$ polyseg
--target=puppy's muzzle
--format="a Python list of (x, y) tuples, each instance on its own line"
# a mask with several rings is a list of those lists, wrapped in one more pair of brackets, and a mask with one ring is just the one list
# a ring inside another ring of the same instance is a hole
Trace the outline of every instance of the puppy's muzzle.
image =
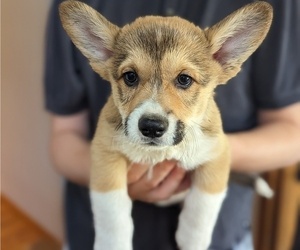
[(139, 119), (138, 126), (138, 127), (140, 131), (145, 137), (152, 138), (152, 139), (161, 137), (167, 130), (169, 125), (168, 120), (163, 117), (159, 116), (153, 116), (149, 117), (147, 116), (143, 116)]

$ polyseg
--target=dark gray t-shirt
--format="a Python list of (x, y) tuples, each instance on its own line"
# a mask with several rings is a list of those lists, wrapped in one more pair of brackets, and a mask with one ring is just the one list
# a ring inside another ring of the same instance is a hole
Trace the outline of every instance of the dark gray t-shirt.
[[(257, 112), (261, 109), (275, 109), (300, 101), (300, 69), (299, 62), (300, 54), (299, 50), (300, 38), (300, 3), (296, 0), (275, 1), (269, 1), (274, 6), (274, 20), (269, 33), (262, 45), (244, 65), (241, 72), (224, 86), (219, 86), (216, 91), (216, 100), (221, 112), (224, 130), (228, 132), (235, 132), (249, 130), (257, 126)], [(89, 110), (90, 128), (89, 139), (93, 136), (98, 116), (110, 92), (110, 85), (92, 71), (87, 61), (73, 45), (62, 28), (58, 15), (57, 7), (61, 0), (55, 0), (49, 16), (47, 35), (45, 78), (45, 97), (47, 110), (56, 114), (65, 115), (70, 115), (85, 109)], [(132, 21), (138, 16), (149, 15), (177, 15), (189, 20), (203, 28), (210, 26), (238, 8), (252, 1), (246, 0), (166, 0), (86, 0), (85, 2), (98, 10), (112, 22), (121, 26)], [(228, 196), (223, 206), (214, 234), (212, 245), (214, 249), (231, 249), (233, 244), (241, 239), (250, 226), (252, 190), (235, 184), (230, 184)], [(92, 223), (87, 190), (68, 182), (66, 201), (67, 234), (70, 241), (71, 249), (90, 249), (93, 239)], [(133, 214), (135, 225), (139, 230), (139, 237), (135, 236), (135, 249), (173, 249), (170, 242), (170, 248), (166, 238), (173, 236), (166, 236), (163, 240), (164, 231), (172, 231), (176, 226), (164, 219), (167, 215), (162, 216), (158, 214), (175, 214), (174, 219), (178, 212), (174, 207), (163, 211), (146, 204), (136, 203)], [(138, 217), (148, 217), (151, 223), (139, 223)], [(158, 243), (166, 241), (165, 245)], [(144, 229), (143, 224), (149, 229)]]

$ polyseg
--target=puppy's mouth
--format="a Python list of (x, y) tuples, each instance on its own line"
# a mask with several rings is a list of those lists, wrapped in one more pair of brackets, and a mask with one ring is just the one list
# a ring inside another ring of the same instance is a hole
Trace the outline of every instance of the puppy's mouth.
[(152, 139), (148, 140), (146, 139), (142, 139), (142, 144), (143, 144), (147, 146), (161, 146), (162, 144), (161, 140), (157, 139)]

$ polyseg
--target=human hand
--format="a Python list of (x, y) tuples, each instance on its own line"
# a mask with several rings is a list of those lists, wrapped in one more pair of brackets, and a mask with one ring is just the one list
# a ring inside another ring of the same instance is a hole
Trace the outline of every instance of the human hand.
[(169, 161), (166, 160), (154, 166), (152, 176), (148, 177), (148, 166), (140, 164), (133, 164), (129, 170), (127, 175), (128, 183), (128, 193), (132, 200), (138, 200), (152, 203), (161, 201), (165, 200), (169, 198), (173, 195), (184, 191), (190, 187), (190, 177), (185, 170), (178, 166), (177, 162), (173, 160)]

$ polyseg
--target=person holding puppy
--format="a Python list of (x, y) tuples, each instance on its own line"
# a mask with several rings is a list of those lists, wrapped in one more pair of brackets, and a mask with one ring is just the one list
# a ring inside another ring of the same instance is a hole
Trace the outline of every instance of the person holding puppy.
[[(300, 132), (300, 106), (299, 67), (296, 56), (297, 33), (292, 32), (293, 27), (292, 23), (295, 13), (275, 20), (270, 33), (260, 49), (244, 64), (242, 72), (225, 86), (217, 88), (216, 99), (221, 111), (224, 129), (228, 135), (232, 152), (232, 170), (242, 172), (260, 172), (280, 167), (299, 160)], [(94, 234), (87, 185), (89, 181), (90, 149), (90, 140), (93, 136), (99, 113), (109, 93), (109, 85), (93, 72), (87, 62), (72, 44), (61, 27), (57, 9), (58, 5), (61, 1), (55, 1), (50, 16), (48, 31), (47, 63), (45, 79), (46, 87), (46, 107), (52, 114), (52, 132), (51, 148), (54, 162), (58, 169), (68, 180), (66, 188), (66, 212), (68, 241), (71, 249), (92, 249)], [(128, 174), (128, 188), (130, 196), (134, 201), (133, 215), (135, 227), (134, 249), (176, 249), (174, 237), (180, 205), (163, 208), (158, 207), (152, 203), (163, 200), (189, 187), (189, 176), (173, 161), (166, 161), (155, 166), (152, 180), (147, 179), (147, 166), (133, 165)], [(209, 26), (236, 9), (249, 1), (225, 1), (223, 7), (208, 1), (187, 1), (183, 3), (178, 1), (155, 1), (149, 2), (136, 1), (133, 5), (132, 1), (85, 1), (100, 12), (110, 20), (119, 25), (123, 25), (139, 16), (152, 14), (161, 15), (178, 15), (189, 20), (202, 27)], [(252, 191), (249, 187), (241, 186), (235, 183), (230, 183), (227, 197), (223, 205), (213, 236), (212, 249), (237, 249), (250, 239), (250, 250), (251, 246), (250, 228)], [(294, 10), (294, 2), (277, 3), (270, 1), (275, 10), (275, 17), (285, 14), (287, 10)]]

